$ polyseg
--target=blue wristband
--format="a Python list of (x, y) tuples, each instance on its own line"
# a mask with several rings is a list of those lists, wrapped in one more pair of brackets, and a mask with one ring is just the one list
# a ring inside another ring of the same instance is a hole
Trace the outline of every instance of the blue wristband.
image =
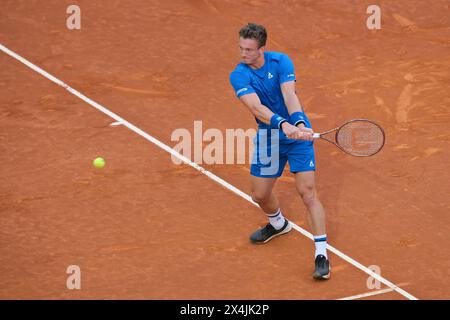
[(296, 126), (301, 123), (303, 123), (306, 127), (307, 125), (306, 115), (303, 113), (305, 112), (294, 112), (294, 113), (290, 115), (290, 123)]
[(281, 131), (281, 124), (285, 122), (287, 122), (287, 120), (277, 114), (275, 114), (271, 117), (270, 121), (270, 125), (271, 129), (280, 129)]

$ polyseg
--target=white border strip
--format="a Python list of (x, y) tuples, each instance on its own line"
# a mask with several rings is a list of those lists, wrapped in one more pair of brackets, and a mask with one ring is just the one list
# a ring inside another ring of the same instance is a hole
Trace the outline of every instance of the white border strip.
[[(236, 194), (240, 196), (257, 207), (259, 205), (253, 201), (250, 196), (235, 187), (219, 177), (205, 169), (158, 140), (106, 108), (85, 96), (76, 90), (72, 88), (60, 80), (43, 70), (1, 44), (0, 49), (5, 53), (12, 57), (43, 76), (60, 86), (87, 103), (115, 120), (121, 123), (132, 131), (189, 165)], [(356, 261), (328, 244), (328, 249), (344, 260), (353, 265), (375, 279), (389, 287), (410, 300), (418, 300), (418, 299), (392, 283)], [(293, 228), (308, 238), (313, 239), (312, 234), (292, 222)]]

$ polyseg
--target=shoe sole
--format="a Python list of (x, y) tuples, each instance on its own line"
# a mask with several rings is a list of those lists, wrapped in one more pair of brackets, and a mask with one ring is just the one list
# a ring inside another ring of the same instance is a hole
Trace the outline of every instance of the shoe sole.
[(251, 240), (252, 243), (255, 244), (264, 244), (271, 240), (272, 239), (278, 236), (288, 233), (292, 228), (292, 226), (290, 222), (288, 222), (288, 224), (285, 229), (281, 232), (274, 235), (270, 237), (264, 241), (255, 241)]

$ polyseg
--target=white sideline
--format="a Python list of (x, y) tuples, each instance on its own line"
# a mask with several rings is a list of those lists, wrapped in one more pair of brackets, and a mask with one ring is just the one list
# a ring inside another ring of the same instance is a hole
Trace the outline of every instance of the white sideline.
[[(9, 49), (0, 43), (0, 49), (5, 53), (60, 86), (87, 103), (125, 126), (131, 130), (187, 164), (204, 174), (224, 187), (235, 193), (256, 206), (258, 206), (251, 198), (250, 196), (240, 190), (219, 177), (200, 166), (184, 156), (173, 150), (173, 149), (140, 129), (101, 105), (80, 93), (63, 82), (27, 60)], [(348, 256), (332, 246), (328, 244), (328, 249), (335, 254), (346, 261), (397, 292), (410, 300), (418, 300), (417, 298), (387, 280)], [(300, 227), (292, 223), (294, 229), (313, 241), (312, 234)]]

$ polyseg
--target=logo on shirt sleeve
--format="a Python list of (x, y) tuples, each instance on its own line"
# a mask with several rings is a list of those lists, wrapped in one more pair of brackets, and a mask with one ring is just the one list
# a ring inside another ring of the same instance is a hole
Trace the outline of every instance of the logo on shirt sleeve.
[(239, 89), (236, 93), (238, 95), (242, 92), (244, 92), (248, 90), (247, 88), (241, 88), (243, 89)]
[(269, 71), (268, 73), (268, 79), (274, 78), (273, 77), (273, 76)]
[(295, 74), (288, 74), (287, 77), (295, 77)]

